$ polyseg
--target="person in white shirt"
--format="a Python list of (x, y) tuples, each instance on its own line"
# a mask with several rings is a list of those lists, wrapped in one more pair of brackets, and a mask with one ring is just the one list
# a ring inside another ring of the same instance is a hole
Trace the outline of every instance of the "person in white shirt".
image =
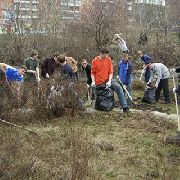
[(156, 103), (159, 100), (161, 91), (162, 89), (163, 91), (165, 103), (170, 103), (171, 101), (170, 102), (169, 90), (168, 79), (170, 75), (168, 68), (163, 64), (161, 63), (150, 63), (145, 66), (150, 69), (151, 73), (151, 76), (148, 83), (146, 84), (149, 85), (154, 79), (156, 75), (157, 79), (155, 85), (156, 90), (155, 93)]
[(113, 41), (119, 45), (119, 47), (123, 53), (127, 53), (128, 55), (129, 50), (128, 50), (126, 42), (120, 37), (120, 34), (115, 34), (113, 40)]

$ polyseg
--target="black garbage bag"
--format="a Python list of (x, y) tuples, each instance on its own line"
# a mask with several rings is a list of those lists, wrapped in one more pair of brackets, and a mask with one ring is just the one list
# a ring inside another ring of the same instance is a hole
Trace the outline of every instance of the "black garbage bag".
[(112, 108), (113, 110), (113, 108), (115, 104), (114, 98), (114, 94), (112, 90), (109, 88), (104, 87), (106, 86), (100, 86), (102, 87), (97, 87), (96, 90), (96, 94), (95, 109), (97, 110), (106, 111), (110, 111)]
[(146, 87), (145, 90), (144, 95), (142, 99), (142, 103), (143, 102), (147, 103), (152, 104), (156, 102), (155, 97), (155, 88), (151, 87)]

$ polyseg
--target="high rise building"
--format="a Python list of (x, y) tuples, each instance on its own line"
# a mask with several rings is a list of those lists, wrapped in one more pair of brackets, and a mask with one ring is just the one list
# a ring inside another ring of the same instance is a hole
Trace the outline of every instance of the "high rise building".
[(147, 4), (151, 4), (158, 5), (165, 6), (165, 0), (135, 0), (135, 3), (142, 4), (142, 3)]
[(13, 8), (13, 0), (1, 0), (0, 3), (0, 33), (6, 32), (10, 32), (12, 29), (12, 25), (15, 20), (15, 16)]
[(82, 0), (61, 0), (60, 3), (60, 8), (62, 15), (62, 19), (67, 20), (72, 20), (79, 19), (80, 17), (80, 9), (82, 2)]
[(19, 28), (20, 29), (26, 29), (26, 30), (30, 29), (33, 23), (37, 21), (38, 17), (38, 9), (39, 1), (37, 0), (14, 0), (14, 10), (16, 15), (16, 19), (18, 24), (16, 24)]
[(34, 19), (38, 18), (37, 11), (38, 13), (38, 7), (39, 1), (37, 0), (14, 0), (14, 9), (16, 13), (18, 19), (26, 20), (29, 19)]

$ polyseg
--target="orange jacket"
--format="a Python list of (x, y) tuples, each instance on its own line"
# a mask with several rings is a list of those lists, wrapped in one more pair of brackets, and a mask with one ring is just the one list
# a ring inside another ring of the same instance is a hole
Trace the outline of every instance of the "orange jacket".
[(92, 63), (91, 74), (95, 76), (95, 81), (96, 85), (99, 85), (105, 83), (109, 80), (109, 75), (112, 74), (113, 74), (113, 70), (112, 59), (111, 61), (110, 57), (106, 57), (106, 58), (102, 60), (101, 60), (98, 55), (96, 58), (92, 60)]

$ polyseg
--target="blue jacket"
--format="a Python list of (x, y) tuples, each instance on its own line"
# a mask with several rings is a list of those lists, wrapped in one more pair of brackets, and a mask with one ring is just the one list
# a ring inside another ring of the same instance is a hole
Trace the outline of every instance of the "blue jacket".
[(61, 75), (65, 81), (67, 78), (72, 78), (74, 74), (72, 69), (70, 65), (67, 63), (63, 66), (62, 65), (61, 71)]
[(119, 65), (118, 72), (119, 78), (123, 84), (127, 85), (131, 83), (132, 81), (132, 76), (131, 78), (132, 70), (132, 65), (130, 61), (120, 60)]
[(14, 68), (15, 67), (8, 66), (5, 72), (6, 76), (8, 81), (16, 81), (23, 82), (23, 75), (20, 75), (18, 69)]

